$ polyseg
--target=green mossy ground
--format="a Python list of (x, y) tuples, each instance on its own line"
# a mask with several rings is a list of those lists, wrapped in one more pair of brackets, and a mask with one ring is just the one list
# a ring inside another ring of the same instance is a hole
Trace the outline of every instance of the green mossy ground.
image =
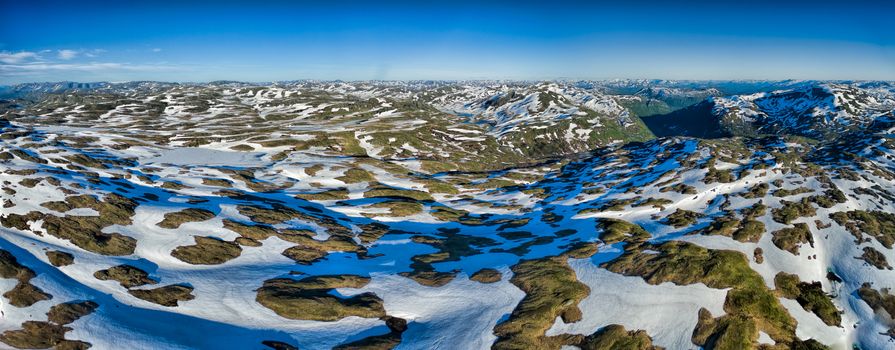
[(170, 229), (178, 229), (183, 223), (207, 221), (215, 217), (214, 213), (205, 209), (193, 208), (189, 208), (174, 212), (166, 213), (163, 220), (156, 225), (160, 227)]
[(54, 305), (47, 313), (48, 321), (58, 324), (63, 325), (71, 323), (80, 318), (93, 312), (99, 305), (91, 301), (83, 301), (79, 302), (70, 302)]
[(665, 217), (665, 218), (662, 222), (663, 224), (672, 226), (676, 228), (680, 228), (689, 226), (697, 222), (698, 219), (705, 215), (691, 211), (678, 208), (672, 213)]
[(660, 188), (660, 192), (675, 192), (683, 194), (696, 194), (697, 192), (695, 187), (682, 183), (677, 184), (668, 186)]
[(381, 208), (388, 209), (388, 213), (383, 214), (379, 213), (365, 213), (364, 215), (368, 217), (384, 216), (385, 217), (404, 217), (418, 214), (423, 212), (424, 208), (423, 204), (415, 201), (395, 200), (388, 200), (386, 201), (376, 203), (369, 206), (371, 208)]
[(349, 198), (348, 196), (349, 192), (345, 189), (331, 189), (326, 191), (311, 193), (304, 193), (296, 195), (295, 194), (295, 198), (311, 201), (320, 201), (341, 200), (345, 200)]
[(484, 268), (472, 274), (469, 278), (471, 280), (486, 284), (494, 283), (501, 281), (502, 275), (498, 270), (489, 268)]
[(854, 235), (857, 241), (862, 241), (865, 234), (874, 238), (887, 248), (891, 249), (895, 243), (895, 214), (881, 211), (855, 211), (831, 213), (830, 218), (840, 225), (845, 227), (848, 231)]
[(178, 306), (179, 302), (191, 300), (195, 298), (192, 294), (193, 287), (187, 285), (176, 284), (150, 289), (131, 289), (127, 292), (140, 299), (161, 305), (163, 306), (172, 307)]
[(378, 186), (374, 186), (366, 191), (363, 196), (366, 198), (393, 198), (406, 199), (420, 201), (430, 201), (434, 200), (430, 194), (426, 192), (415, 190), (411, 190)]
[(781, 200), (782, 207), (778, 208), (773, 208), (771, 211), (773, 220), (780, 223), (787, 224), (801, 217), (809, 217), (815, 215), (816, 211), (809, 198), (804, 198), (798, 202), (792, 202), (784, 200)]
[(792, 189), (783, 189), (783, 188), (775, 190), (772, 195), (776, 197), (787, 197), (796, 195), (801, 194), (813, 192), (813, 190), (809, 188), (805, 187), (799, 187)]
[(869, 283), (864, 283), (857, 291), (857, 295), (865, 302), (875, 310), (885, 310), (890, 315), (895, 315), (895, 294), (891, 294), (891, 292), (888, 288), (876, 289)]
[(603, 231), (599, 235), (600, 240), (607, 244), (612, 244), (620, 242), (637, 243), (643, 242), (650, 238), (650, 234), (638, 225), (630, 223), (626, 221), (615, 219), (599, 219), (596, 226)]
[(486, 237), (481, 237), (459, 234), (452, 231), (442, 231), (432, 236), (426, 235), (415, 235), (410, 238), (415, 243), (428, 245), (436, 249), (435, 253), (416, 255), (411, 258), (412, 262), (410, 266), (413, 270), (409, 272), (404, 272), (400, 275), (410, 278), (423, 285), (432, 286), (441, 286), (451, 281), (456, 275), (457, 271), (442, 272), (436, 271), (432, 264), (449, 261), (459, 261), (461, 258), (484, 253), (481, 248), (496, 246), (498, 242)]
[(664, 348), (653, 345), (651, 337), (644, 330), (637, 330), (627, 331), (624, 326), (612, 324), (598, 330), (592, 334), (585, 337), (575, 345), (582, 350), (660, 350)]
[(141, 269), (126, 264), (111, 267), (107, 269), (97, 271), (94, 273), (94, 277), (100, 280), (113, 280), (119, 282), (120, 285), (125, 288), (131, 288), (149, 284), (156, 284), (157, 281), (149, 277), (149, 274)]
[(46, 293), (39, 288), (30, 283), (33, 278), (37, 276), (33, 270), (19, 263), (17, 259), (12, 254), (5, 250), (0, 249), (0, 278), (9, 279), (16, 279), (18, 283), (11, 289), (2, 295), (8, 300), (10, 305), (17, 307), (28, 307), (40, 301), (48, 300), (52, 299), (52, 295)]
[(208, 186), (221, 187), (230, 188), (234, 186), (233, 182), (229, 180), (220, 178), (203, 178), (202, 180), (202, 184)]
[(793, 227), (785, 228), (778, 230), (772, 232), (772, 241), (776, 247), (789, 252), (795, 255), (799, 255), (799, 249), (802, 244), (809, 243), (812, 247), (814, 242), (813, 236), (807, 224), (803, 223), (796, 223)]
[(194, 236), (195, 244), (187, 246), (181, 246), (176, 248), (171, 252), (171, 256), (188, 263), (198, 265), (215, 265), (223, 263), (236, 258), (241, 254), (242, 249), (238, 243), (224, 241), (213, 237)]
[(67, 325), (82, 317), (92, 313), (99, 305), (91, 301), (83, 301), (81, 302), (71, 302), (53, 305), (47, 313), (48, 321), (27, 321), (21, 324), (21, 329), (13, 330), (8, 330), (0, 334), (0, 341), (10, 346), (21, 349), (42, 349), (51, 348), (59, 350), (77, 350), (90, 348), (90, 344), (82, 341), (65, 339), (65, 333), (71, 330)]
[(750, 268), (746, 256), (736, 251), (710, 250), (687, 242), (669, 241), (658, 245), (646, 244), (627, 249), (622, 256), (600, 266), (614, 272), (631, 276), (641, 276), (650, 284), (669, 282), (681, 285), (700, 283), (712, 288), (729, 288), (724, 307), (726, 315), (713, 319), (707, 311), (700, 311), (700, 322), (693, 336), (694, 343), (707, 348), (726, 349), (757, 348), (758, 330), (764, 331), (780, 344), (793, 344), (799, 342), (795, 335), (795, 321), (767, 287), (759, 274)]
[(742, 220), (738, 219), (734, 214), (728, 213), (727, 215), (719, 216), (715, 218), (707, 227), (696, 232), (705, 235), (719, 235), (728, 237), (741, 242), (758, 242), (765, 231), (765, 226), (763, 222), (752, 219), (748, 216)]
[(90, 208), (98, 212), (99, 216), (85, 216), (67, 215), (63, 217), (37, 212), (32, 212), (23, 216), (12, 214), (8, 216), (3, 224), (14, 226), (21, 229), (28, 228), (20, 226), (21, 222), (34, 221), (40, 219), (44, 220), (42, 227), (48, 233), (53, 236), (70, 241), (77, 246), (81, 248), (97, 254), (118, 256), (132, 254), (136, 245), (136, 239), (116, 233), (104, 233), (103, 229), (112, 225), (130, 225), (137, 205), (135, 201), (113, 193), (106, 195), (102, 201), (91, 195), (80, 195), (67, 197), (65, 201), (61, 201), (42, 203), (44, 207), (61, 212), (79, 208)]
[[(859, 298), (872, 308), (877, 315), (889, 315), (882, 318), (884, 322), (891, 322), (891, 315), (895, 315), (895, 294), (892, 294), (888, 288), (875, 289), (870, 283), (864, 283), (856, 292)], [(889, 336), (895, 334), (895, 326), (891, 326), (888, 332)]]
[(742, 193), (741, 196), (748, 199), (758, 198), (762, 198), (766, 196), (770, 186), (766, 183), (760, 183), (753, 186), (747, 191)]
[(863, 260), (869, 264), (881, 270), (892, 270), (892, 266), (888, 262), (884, 254), (872, 247), (868, 246), (863, 248), (863, 254), (858, 258)]
[(17, 330), (9, 330), (0, 334), (0, 341), (10, 346), (21, 349), (46, 349), (50, 348), (59, 349), (85, 349), (89, 347), (89, 343), (73, 340), (65, 340), (65, 333), (71, 330), (71, 328), (49, 322), (35, 321), (27, 321), (21, 324), (22, 328)]
[(710, 166), (703, 180), (704, 183), (709, 184), (718, 182), (719, 183), (729, 183), (734, 181), (735, 179), (731, 171), (726, 169), (724, 170), (720, 170)]
[(813, 313), (819, 317), (825, 324), (832, 326), (839, 326), (841, 323), (841, 312), (836, 308), (831, 299), (823, 290), (820, 282), (802, 282), (797, 275), (780, 272), (775, 277), (775, 286), (778, 294), (785, 298), (796, 300), (805, 310)]
[(342, 176), (336, 177), (336, 180), (342, 181), (346, 184), (350, 184), (366, 182), (371, 182), (375, 180), (373, 174), (363, 169), (357, 168), (353, 168), (346, 170)]
[(74, 258), (72, 254), (65, 252), (52, 250), (50, 251), (46, 251), (45, 253), (47, 257), (51, 264), (57, 267), (67, 266), (74, 263)]
[(385, 316), (380, 318), (385, 321), (386, 325), (389, 329), (389, 333), (370, 336), (345, 344), (339, 345), (333, 348), (335, 350), (389, 350), (395, 348), (401, 341), (402, 334), (407, 328), (407, 321), (400, 318), (389, 316)]
[(589, 294), (589, 287), (578, 281), (574, 271), (567, 265), (567, 256), (558, 256), (524, 261), (512, 267), (514, 274), (510, 281), (527, 294), (513, 311), (507, 320), (500, 323), (493, 329), (498, 338), (491, 348), (496, 350), (511, 349), (558, 349), (568, 341), (560, 337), (548, 337), (544, 335), (558, 317), (562, 317), (566, 323), (577, 322), (582, 316), (577, 304)]
[(325, 275), (308, 277), (298, 280), (279, 278), (265, 281), (261, 288), (257, 289), (256, 301), (283, 317), (297, 320), (336, 321), (351, 316), (370, 318), (377, 318), (385, 316), (382, 300), (373, 293), (365, 293), (343, 298), (329, 293), (336, 288), (361, 288), (370, 282), (369, 278), (353, 275)]
[(658, 209), (663, 211), (665, 210), (665, 206), (673, 203), (673, 201), (665, 198), (653, 198), (651, 197), (634, 205), (638, 207), (645, 206), (650, 206)]

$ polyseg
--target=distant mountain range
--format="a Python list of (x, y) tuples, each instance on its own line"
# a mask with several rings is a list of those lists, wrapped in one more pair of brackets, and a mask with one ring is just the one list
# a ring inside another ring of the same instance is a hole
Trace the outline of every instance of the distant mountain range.
[[(699, 81), (631, 80), (533, 82), (515, 81), (316, 81), (308, 80), (257, 84), (231, 81), (203, 83), (174, 83), (143, 81), (116, 83), (100, 82), (88, 83), (66, 82), (20, 84), (0, 87), (0, 98), (24, 107), (51, 94), (155, 94), (171, 91), (215, 92), (230, 89), (255, 89), (266, 95), (276, 90), (306, 89), (330, 93), (342, 93), (363, 98), (372, 97), (398, 99), (411, 98), (446, 113), (457, 115), (488, 126), (489, 133), (497, 136), (518, 134), (520, 130), (531, 127), (567, 127), (574, 123), (582, 140), (607, 128), (606, 132), (624, 131), (620, 138), (640, 139), (644, 131), (639, 120), (644, 120), (649, 131), (658, 136), (688, 135), (704, 137), (727, 136), (752, 136), (764, 134), (790, 134), (827, 140), (845, 132), (870, 125), (879, 117), (891, 117), (895, 99), (895, 82), (803, 81)], [(613, 140), (598, 136), (584, 148)], [(568, 143), (575, 143), (574, 132)], [(608, 124), (601, 123), (609, 118), (613, 121)]]
[(889, 82), (612, 80), (608, 81), (359, 81), (296, 81), (259, 84), (227, 81), (200, 84), (151, 82), (24, 84), (1, 88), (0, 122), (0, 348), (113, 349), (533, 349), (887, 349), (895, 342), (895, 123), (895, 84)]

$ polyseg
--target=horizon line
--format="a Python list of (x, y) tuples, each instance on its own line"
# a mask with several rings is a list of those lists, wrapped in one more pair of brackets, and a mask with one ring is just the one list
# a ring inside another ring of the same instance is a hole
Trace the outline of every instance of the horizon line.
[(54, 84), (65, 83), (88, 84), (116, 84), (141, 83), (192, 84), (232, 83), (253, 84), (270, 84), (300, 82), (343, 82), (347, 83), (364, 82), (378, 82), (382, 83), (391, 82), (574, 82), (585, 81), (600, 82), (623, 81), (646, 81), (669, 82), (785, 82), (789, 81), (796, 82), (836, 82), (845, 83), (868, 82), (878, 82), (895, 83), (895, 80), (879, 79), (797, 79), (793, 78), (773, 79), (672, 79), (650, 78), (600, 78), (596, 79), (584, 78), (523, 79), (484, 78), (480, 79), (324, 79), (300, 78), (286, 80), (264, 81), (250, 81), (221, 79), (205, 81), (176, 81), (154, 80), (136, 80), (114, 81), (103, 80), (95, 81), (78, 81), (70, 80), (48, 81), (35, 81), (5, 84), (0, 85), (7, 87), (30, 84)]

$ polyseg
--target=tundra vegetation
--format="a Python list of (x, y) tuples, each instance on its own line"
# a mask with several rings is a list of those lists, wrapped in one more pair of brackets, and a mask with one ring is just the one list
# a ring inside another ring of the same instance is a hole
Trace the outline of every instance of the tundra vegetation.
[[(190, 320), (199, 329), (239, 334), (256, 347), (279, 349), (352, 349), (437, 348), (449, 340), (456, 347), (506, 349), (782, 349), (869, 348), (892, 340), (891, 256), (895, 241), (894, 88), (887, 82), (539, 82), (294, 82), (265, 84), (218, 82), (203, 84), (140, 82), (87, 86), (61, 84), (58, 91), (1, 90), (0, 107), (0, 283), (3, 313), (18, 321), (3, 328), (0, 339), (8, 347), (74, 349), (113, 347), (114, 341), (88, 330), (111, 328), (134, 332), (134, 346), (190, 347), (194, 340), (218, 348), (237, 346), (212, 335), (184, 339), (157, 332)], [(693, 323), (635, 323), (658, 315), (645, 315), (610, 278), (593, 283), (593, 270), (655, 290), (685, 288), (699, 294), (695, 302), (672, 300), (662, 307), (690, 309), (673, 316)], [(617, 295), (621, 318), (607, 320), (581, 302), (596, 292)], [(157, 327), (143, 327), (119, 316), (137, 310), (151, 313)], [(475, 310), (446, 310), (456, 299), (475, 305)], [(209, 299), (224, 305), (209, 319)], [(827, 280), (817, 280), (816, 271), (828, 271)], [(558, 323), (575, 331), (556, 331)]]

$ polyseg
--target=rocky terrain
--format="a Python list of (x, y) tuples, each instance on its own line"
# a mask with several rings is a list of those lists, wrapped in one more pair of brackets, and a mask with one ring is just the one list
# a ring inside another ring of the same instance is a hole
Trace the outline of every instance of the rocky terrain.
[(895, 249), (895, 84), (884, 82), (754, 81), (728, 82), (615, 80), (570, 82), (442, 81), (378, 82), (301, 81), (260, 84), (229, 82), (190, 84), (149, 82), (23, 84), (0, 89), (0, 347), (22, 348), (311, 349), (895, 349)]

